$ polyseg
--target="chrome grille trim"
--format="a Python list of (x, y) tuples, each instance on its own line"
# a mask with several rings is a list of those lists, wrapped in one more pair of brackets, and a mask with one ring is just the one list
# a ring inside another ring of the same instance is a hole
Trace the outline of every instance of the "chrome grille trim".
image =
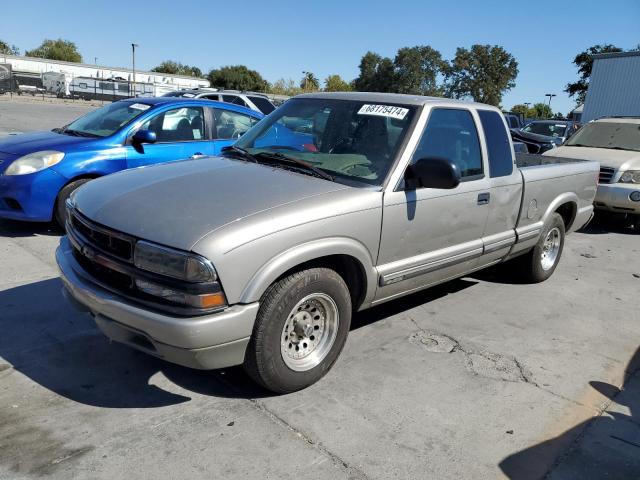
[(612, 180), (615, 174), (615, 169), (610, 167), (601, 167), (600, 170), (599, 178), (598, 182), (601, 183), (611, 183)]

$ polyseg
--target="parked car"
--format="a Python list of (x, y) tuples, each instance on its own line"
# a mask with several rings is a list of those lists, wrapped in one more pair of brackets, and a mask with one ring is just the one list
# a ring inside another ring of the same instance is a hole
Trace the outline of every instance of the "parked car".
[(197, 88), (199, 89), (181, 90), (168, 93), (162, 96), (171, 97), (198, 98), (224, 102), (243, 106), (262, 113), (266, 115), (273, 111), (277, 108), (266, 95), (254, 92), (244, 92), (233, 90), (221, 90), (209, 88)]
[(608, 117), (589, 122), (559, 148), (548, 152), (544, 155), (558, 156), (598, 161), (600, 165), (600, 173), (597, 192), (595, 199), (595, 208), (603, 211), (631, 216), (636, 226), (640, 230), (640, 117)]
[[(275, 393), (302, 389), (323, 377), (337, 359), (345, 343), (353, 313), (500, 262), (515, 259), (514, 270), (530, 283), (546, 280), (558, 265), (567, 233), (583, 226), (592, 216), (598, 163), (535, 157), (548, 164), (517, 168), (505, 118), (496, 107), (439, 98), (354, 92), (305, 94), (291, 99), (224, 151), (222, 157), (175, 163), (108, 176), (79, 189), (68, 201), (67, 233), (55, 254), (69, 298), (93, 315), (97, 324), (108, 337), (169, 361), (194, 368), (211, 369), (243, 364), (253, 379)], [(298, 133), (283, 125), (283, 117), (292, 125), (314, 125)]]
[(219, 153), (223, 147), (231, 144), (264, 115), (249, 109), (224, 103), (176, 98), (146, 98), (124, 100), (107, 105), (84, 116), (64, 127), (48, 131), (23, 134), (0, 139), (0, 218), (33, 221), (50, 221), (54, 219), (64, 225), (64, 202), (75, 189), (93, 179), (125, 169)]
[(510, 112), (504, 111), (503, 114), (509, 128), (514, 129), (512, 128), (518, 129), (524, 127), (524, 116), (521, 114)]
[(566, 139), (573, 135), (581, 126), (578, 122), (559, 120), (535, 120), (522, 127), (523, 132), (530, 133), (547, 137), (558, 145), (562, 145)]

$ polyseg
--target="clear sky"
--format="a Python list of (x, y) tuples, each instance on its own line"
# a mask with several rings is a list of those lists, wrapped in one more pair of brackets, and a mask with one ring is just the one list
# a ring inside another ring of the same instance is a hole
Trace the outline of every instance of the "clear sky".
[(356, 77), (361, 56), (369, 49), (392, 58), (400, 46), (431, 45), (449, 59), (453, 57), (457, 46), (468, 47), (475, 43), (499, 44), (514, 55), (520, 64), (516, 87), (503, 97), (503, 106), (508, 108), (517, 103), (543, 101), (545, 93), (557, 93), (551, 107), (566, 114), (575, 104), (563, 91), (564, 86), (578, 77), (571, 61), (578, 52), (597, 43), (612, 43), (623, 48), (632, 48), (640, 43), (640, 0), (557, 0), (553, 1), (443, 0), (381, 1), (339, 0), (293, 1), (287, 0), (226, 2), (186, 0), (124, 1), (37, 1), (5, 1), (0, 10), (0, 39), (23, 50), (37, 47), (44, 38), (64, 38), (76, 42), (85, 62), (113, 66), (131, 66), (131, 42), (139, 44), (136, 57), (137, 68), (150, 69), (167, 58), (198, 66), (203, 70), (231, 64), (244, 64), (258, 71), (271, 83), (281, 77), (299, 79), (303, 70), (313, 71), (322, 81), (328, 74), (339, 74), (349, 81)]

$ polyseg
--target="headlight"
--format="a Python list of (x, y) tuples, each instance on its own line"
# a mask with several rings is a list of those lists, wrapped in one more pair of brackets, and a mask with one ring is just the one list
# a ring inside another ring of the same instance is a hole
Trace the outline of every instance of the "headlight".
[(39, 151), (23, 156), (12, 162), (10, 166), (5, 170), (5, 175), (23, 175), (37, 172), (57, 164), (63, 159), (65, 155), (63, 152), (55, 151)]
[(620, 178), (619, 182), (622, 183), (631, 183), (640, 184), (640, 170), (628, 170), (630, 171), (625, 171)]
[(134, 265), (140, 269), (194, 283), (203, 282), (213, 282), (217, 280), (217, 275), (211, 263), (203, 257), (156, 245), (143, 241), (138, 241), (135, 246), (134, 259)]

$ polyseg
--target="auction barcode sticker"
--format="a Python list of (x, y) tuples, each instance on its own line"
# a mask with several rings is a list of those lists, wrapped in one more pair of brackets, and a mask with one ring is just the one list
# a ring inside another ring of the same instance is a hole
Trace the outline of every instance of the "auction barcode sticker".
[(130, 105), (129, 104), (129, 108), (133, 108), (132, 109), (144, 111), (150, 108), (150, 105), (139, 103), (135, 103)]
[(387, 117), (393, 118), (401, 120), (405, 118), (409, 110), (406, 108), (394, 106), (384, 105), (380, 105), (364, 104), (357, 113), (360, 115), (371, 115)]

